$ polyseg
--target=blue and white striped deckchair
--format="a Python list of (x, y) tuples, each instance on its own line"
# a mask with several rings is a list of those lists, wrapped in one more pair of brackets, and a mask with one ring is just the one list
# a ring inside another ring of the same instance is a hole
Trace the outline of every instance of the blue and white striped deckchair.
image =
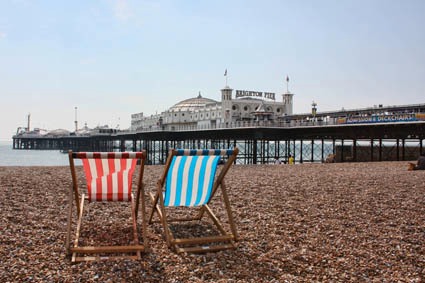
[(214, 180), (218, 163), (223, 155), (231, 155), (234, 150), (187, 150), (179, 149), (173, 158), (166, 178), (164, 206), (199, 206), (208, 203), (211, 196)]
[[(230, 204), (223, 180), (230, 167), (234, 163), (239, 150), (236, 148), (231, 150), (223, 149), (205, 149), (201, 150), (187, 149), (183, 149), (171, 150), (166, 163), (164, 172), (158, 183), (158, 190), (156, 194), (150, 194), (154, 205), (151, 213), (149, 222), (151, 223), (155, 210), (164, 226), (167, 244), (172, 247), (178, 252), (184, 251), (195, 252), (204, 252), (214, 250), (220, 250), (226, 248), (234, 248), (233, 241), (237, 241), (237, 235), (230, 208)], [(221, 233), (219, 236), (192, 239), (175, 239), (168, 226), (168, 222), (177, 221), (181, 221), (200, 220), (204, 214), (209, 215)], [(227, 233), (208, 205), (219, 187), (221, 188), (225, 207), (228, 214), (229, 222), (231, 229), (231, 233)], [(167, 216), (166, 207), (177, 207), (196, 207), (200, 208), (198, 217), (174, 220), (167, 220)], [(204, 244), (214, 242), (229, 242), (225, 245), (204, 246), (198, 247), (182, 247), (183, 245)], [(216, 177), (218, 164), (226, 157), (227, 161)]]

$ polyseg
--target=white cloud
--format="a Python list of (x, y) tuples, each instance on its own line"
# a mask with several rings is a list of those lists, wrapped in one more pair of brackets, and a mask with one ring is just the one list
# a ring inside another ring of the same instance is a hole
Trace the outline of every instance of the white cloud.
[(0, 39), (6, 38), (7, 34), (7, 33), (4, 32), (0, 32)]
[(114, 11), (114, 14), (117, 19), (121, 21), (125, 21), (129, 20), (132, 16), (132, 12), (128, 4), (128, 1), (126, 0), (116, 0), (113, 7)]

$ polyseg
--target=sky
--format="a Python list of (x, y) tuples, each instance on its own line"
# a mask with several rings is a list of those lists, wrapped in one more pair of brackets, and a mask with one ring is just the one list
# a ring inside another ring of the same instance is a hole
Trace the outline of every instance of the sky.
[(294, 93), (294, 113), (310, 113), (312, 101), (317, 103), (318, 112), (366, 107), (425, 103), (425, 0), (413, 0), (216, 0), (212, 1), (186, 0), (92, 0), (57, 1), (53, 0), (0, 0), (0, 140), (10, 140), (18, 128), (27, 126), (27, 115), (31, 114), (31, 126), (49, 130), (60, 129), (74, 130), (75, 111), (80, 127), (86, 123), (89, 128), (106, 125), (115, 128), (125, 129), (130, 127), (131, 114), (143, 112), (145, 116), (160, 113), (182, 100), (200, 95), (220, 101), (220, 91), (226, 84), (224, 73), (227, 68), (228, 84), (232, 89), (274, 92), (278, 101), (286, 90), (286, 76), (289, 76), (289, 91)]

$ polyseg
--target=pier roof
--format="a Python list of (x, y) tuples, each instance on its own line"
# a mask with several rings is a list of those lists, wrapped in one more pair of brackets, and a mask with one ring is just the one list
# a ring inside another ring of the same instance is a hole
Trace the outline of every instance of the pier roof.
[(205, 107), (208, 104), (214, 104), (218, 103), (218, 102), (212, 99), (202, 97), (200, 94), (197, 97), (186, 99), (179, 102), (172, 106), (169, 110), (170, 111), (193, 111), (197, 109)]

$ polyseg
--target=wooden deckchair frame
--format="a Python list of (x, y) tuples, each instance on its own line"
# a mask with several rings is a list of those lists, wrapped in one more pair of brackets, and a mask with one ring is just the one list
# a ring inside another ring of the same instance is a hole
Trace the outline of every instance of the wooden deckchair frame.
[[(72, 179), (72, 184), (69, 191), (69, 203), (68, 218), (66, 240), (66, 249), (67, 255), (71, 257), (71, 262), (103, 260), (128, 259), (140, 259), (142, 251), (148, 251), (149, 247), (147, 234), (146, 213), (144, 187), (143, 180), (144, 166), (146, 158), (146, 152), (142, 150), (142, 158), (135, 158), (140, 160), (140, 167), (137, 179), (137, 186), (136, 197), (134, 197), (134, 192), (132, 192), (131, 207), (133, 234), (133, 244), (120, 246), (79, 246), (79, 239), (81, 228), (85, 201), (88, 199), (86, 195), (79, 191), (76, 171), (75, 168), (74, 159), (79, 159), (78, 153), (70, 151), (68, 152)], [(71, 232), (73, 208), (74, 199), (77, 210), (77, 224), (75, 238), (71, 245)], [(139, 237), (137, 221), (140, 201), (141, 203), (143, 244), (139, 244)], [(99, 254), (125, 254), (127, 255), (109, 256), (102, 256)], [(80, 254), (86, 256), (79, 256)]]
[[(235, 148), (218, 175), (215, 179), (213, 184), (211, 196), (207, 203), (201, 206), (191, 207), (185, 207), (185, 208), (199, 211), (195, 217), (175, 218), (168, 218), (168, 213), (164, 204), (164, 198), (163, 193), (168, 172), (170, 168), (173, 157), (177, 155), (177, 150), (174, 149), (170, 150), (163, 173), (157, 183), (157, 190), (155, 194), (151, 192), (150, 195), (153, 205), (149, 218), (149, 224), (156, 222), (161, 222), (163, 227), (166, 241), (168, 246), (178, 253), (184, 252), (195, 253), (202, 253), (227, 249), (232, 249), (236, 248), (235, 242), (238, 241), (238, 235), (232, 213), (225, 183), (224, 178), (231, 166), (235, 161), (239, 150)], [(204, 237), (182, 238), (176, 238), (169, 226), (169, 223), (174, 222), (200, 221), (206, 213), (221, 233), (220, 235)], [(230, 232), (227, 232), (218, 218), (214, 213), (209, 204), (220, 187), (224, 204), (230, 226)], [(159, 221), (153, 221), (154, 212), (158, 213)]]

